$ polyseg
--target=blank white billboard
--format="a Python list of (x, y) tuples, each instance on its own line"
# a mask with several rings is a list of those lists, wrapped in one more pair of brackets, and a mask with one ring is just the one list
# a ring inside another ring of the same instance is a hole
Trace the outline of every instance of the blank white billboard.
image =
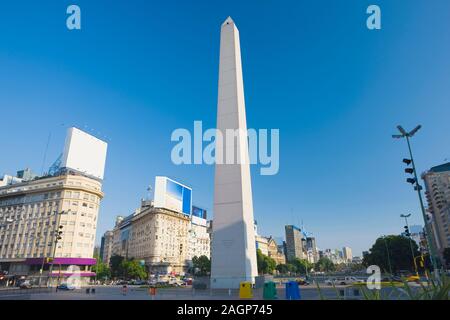
[(165, 208), (182, 213), (186, 215), (191, 215), (192, 189), (180, 183), (166, 177), (160, 176), (155, 177), (154, 207)]
[(64, 167), (76, 170), (99, 179), (103, 180), (107, 149), (107, 143), (85, 132), (74, 127), (68, 129), (65, 143), (61, 166)]

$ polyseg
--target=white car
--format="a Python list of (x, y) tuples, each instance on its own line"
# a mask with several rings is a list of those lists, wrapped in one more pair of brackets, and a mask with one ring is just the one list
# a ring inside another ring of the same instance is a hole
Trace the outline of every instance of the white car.
[(346, 277), (339, 277), (326, 280), (325, 283), (328, 285), (349, 285), (351, 284), (360, 282), (359, 280), (354, 277), (350, 277), (348, 276)]
[(180, 286), (184, 284), (184, 281), (181, 280), (176, 278), (171, 278), (170, 280), (169, 278), (168, 284), (171, 285)]

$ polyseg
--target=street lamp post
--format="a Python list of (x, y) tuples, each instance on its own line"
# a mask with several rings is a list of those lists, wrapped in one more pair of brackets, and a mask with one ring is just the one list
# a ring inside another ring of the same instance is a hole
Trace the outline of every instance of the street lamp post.
[(412, 216), (410, 215), (412, 214), (406, 214), (408, 215), (401, 214), (400, 217), (405, 219), (407, 233), (406, 235), (409, 239), (410, 246), (412, 258), (413, 259), (414, 267), (417, 277), (418, 275), (418, 270), (416, 261), (414, 253), (411, 235), (409, 230), (408, 217)]
[(421, 192), (422, 187), (419, 183), (415, 164), (412, 152), (410, 140), (414, 135), (421, 127), (421, 125), (419, 125), (411, 131), (407, 132), (402, 126), (398, 125), (397, 128), (401, 134), (399, 135), (392, 135), (393, 138), (397, 139), (406, 138), (407, 143), (410, 156), (410, 160), (412, 165), (412, 173), (414, 174), (414, 178), (415, 188), (417, 192), (424, 221), (426, 231), (426, 235), (430, 258), (432, 264), (436, 274), (438, 269), (436, 260), (435, 255), (434, 245), (431, 238), (431, 228), (428, 222), (422, 197)]

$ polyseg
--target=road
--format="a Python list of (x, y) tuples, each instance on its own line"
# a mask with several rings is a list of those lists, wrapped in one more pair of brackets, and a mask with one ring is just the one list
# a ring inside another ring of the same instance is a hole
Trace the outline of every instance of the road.
[[(32, 292), (24, 289), (10, 290), (7, 292), (0, 291), (0, 300), (232, 300), (239, 299), (239, 294), (237, 290), (201, 290), (195, 290), (189, 287), (169, 288), (165, 288), (157, 289), (157, 296), (151, 296), (146, 288), (142, 288), (138, 286), (129, 286), (127, 295), (122, 294), (122, 286), (95, 286), (95, 293), (86, 294), (86, 288), (70, 291), (60, 291), (56, 292), (53, 288), (52, 292), (39, 291)], [(341, 286), (334, 287), (321, 285), (321, 295), (316, 287), (311, 286), (300, 286), (301, 300), (340, 299), (343, 297), (338, 294), (344, 294), (345, 299), (362, 299), (362, 291), (356, 292), (351, 287)], [(278, 286), (277, 291), (279, 300), (285, 300), (285, 289)], [(254, 299), (258, 300), (262, 299), (262, 290), (258, 289), (254, 291)], [(386, 290), (394, 290), (390, 288), (386, 288), (382, 290)]]

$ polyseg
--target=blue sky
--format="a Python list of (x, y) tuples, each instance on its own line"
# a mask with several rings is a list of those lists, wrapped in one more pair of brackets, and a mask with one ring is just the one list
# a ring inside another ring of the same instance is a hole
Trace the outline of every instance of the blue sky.
[[(418, 168), (422, 171), (449, 158), (448, 120), (450, 115), (450, 2), (442, 1), (250, 1), (57, 1), (3, 2), (0, 18), (0, 173), (14, 173), (18, 168), (29, 167), (40, 173), (49, 132), (52, 136), (44, 168), (50, 166), (62, 149), (66, 127), (74, 125), (107, 139), (109, 148), (104, 185), (105, 197), (102, 204), (97, 237), (113, 225), (115, 215), (130, 213), (146, 195), (147, 186), (154, 183), (154, 175), (167, 175), (193, 187), (193, 203), (211, 210), (213, 199), (213, 166), (174, 166), (170, 159), (170, 133), (177, 128), (193, 128), (193, 120), (203, 120), (205, 128), (215, 127), (220, 25), (230, 14), (240, 30), (248, 126), (254, 128), (280, 128), (280, 172), (275, 176), (260, 176), (258, 167), (252, 170), (254, 209), (260, 234), (282, 236), (285, 224), (303, 224), (314, 235), (321, 249), (351, 246), (356, 254), (368, 248), (379, 235), (401, 233), (403, 224), (399, 214), (412, 212), (411, 224), (422, 223), (416, 196), (406, 183), (401, 160), (407, 153), (405, 142), (391, 139), (397, 123), (412, 129), (418, 122), (424, 126), (413, 140)], [(68, 31), (65, 25), (66, 7), (74, 3), (82, 8), (82, 31)], [(366, 27), (366, 7), (377, 3), (382, 9), (382, 31), (369, 31)]]

